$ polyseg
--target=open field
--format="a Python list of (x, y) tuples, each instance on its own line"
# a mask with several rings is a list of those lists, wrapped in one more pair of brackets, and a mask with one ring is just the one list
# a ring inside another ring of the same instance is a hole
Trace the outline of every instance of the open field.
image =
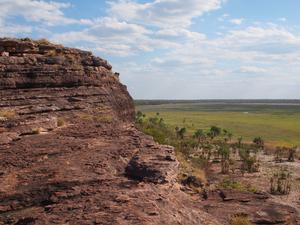
[(206, 129), (213, 125), (216, 125), (229, 130), (234, 134), (234, 138), (242, 136), (247, 141), (252, 141), (253, 138), (259, 136), (263, 137), (267, 144), (275, 146), (291, 146), (296, 145), (300, 146), (300, 100), (249, 100), (245, 101), (239, 100), (212, 101), (206, 100), (204, 101), (136, 101), (136, 108), (144, 113), (148, 116), (154, 116), (158, 111), (167, 124), (173, 127), (177, 126), (182, 127), (186, 127), (190, 133), (198, 129)]

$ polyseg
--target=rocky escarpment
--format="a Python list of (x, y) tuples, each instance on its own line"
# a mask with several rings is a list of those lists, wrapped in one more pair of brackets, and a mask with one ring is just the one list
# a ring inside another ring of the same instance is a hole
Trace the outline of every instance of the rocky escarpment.
[(176, 180), (178, 164), (172, 147), (158, 145), (149, 137), (136, 130), (133, 124), (134, 114), (133, 102), (126, 89), (118, 80), (118, 74), (112, 73), (112, 68), (106, 61), (87, 52), (51, 44), (46, 41), (33, 41), (29, 39), (0, 39), (0, 214), (0, 224), (150, 224), (220, 224), (200, 209), (198, 203), (179, 190)]

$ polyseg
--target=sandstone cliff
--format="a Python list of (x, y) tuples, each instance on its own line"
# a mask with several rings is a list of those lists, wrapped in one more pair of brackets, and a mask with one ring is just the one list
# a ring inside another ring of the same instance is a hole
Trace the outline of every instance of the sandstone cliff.
[(134, 109), (133, 102), (124, 85), (119, 82), (118, 75), (112, 72), (112, 68), (107, 61), (94, 56), (89, 52), (73, 49), (51, 44), (46, 41), (33, 41), (29, 39), (4, 39), (0, 40), (0, 213), (0, 224), (150, 224), (220, 224), (200, 209), (197, 202), (179, 190), (176, 180), (178, 164), (172, 147), (158, 145), (149, 137), (136, 130), (134, 126)]

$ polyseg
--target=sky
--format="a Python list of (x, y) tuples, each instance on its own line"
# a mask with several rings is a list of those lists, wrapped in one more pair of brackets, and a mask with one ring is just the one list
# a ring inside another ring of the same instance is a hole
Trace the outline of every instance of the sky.
[(54, 42), (91, 51), (97, 56), (107, 59), (113, 66), (113, 70), (121, 73), (121, 81), (126, 84), (131, 95), (136, 99), (300, 99), (300, 16), (299, 12), (300, 0), (83, 0), (0, 0), (0, 37), (28, 37), (36, 39), (46, 38)]

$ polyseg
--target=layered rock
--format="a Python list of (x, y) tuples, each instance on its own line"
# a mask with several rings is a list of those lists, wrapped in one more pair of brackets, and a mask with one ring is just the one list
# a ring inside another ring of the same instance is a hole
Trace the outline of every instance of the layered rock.
[(134, 109), (133, 102), (124, 85), (119, 82), (118, 75), (113, 72), (111, 66), (104, 60), (94, 56), (89, 52), (73, 49), (51, 44), (46, 41), (33, 41), (29, 39), (0, 39), (0, 224), (175, 224), (220, 224), (202, 210), (198, 203), (179, 190), (176, 180), (178, 164), (172, 147), (158, 145), (149, 137), (136, 130), (133, 124), (134, 118)]

